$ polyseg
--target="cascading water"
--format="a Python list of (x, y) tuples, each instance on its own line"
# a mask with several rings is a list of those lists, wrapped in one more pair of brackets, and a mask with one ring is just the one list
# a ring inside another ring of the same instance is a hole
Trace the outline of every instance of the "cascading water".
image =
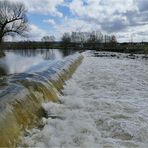
[(55, 62), (49, 66), (45, 68), (41, 64), (41, 70), (37, 71), (38, 72), (29, 71), (26, 73), (10, 75), (7, 81), (8, 84), (1, 88), (0, 97), (0, 147), (5, 146), (16, 146), (19, 140), (19, 138), (27, 128), (30, 128), (37, 124), (41, 116), (43, 116), (44, 112), (41, 106), (42, 103), (51, 101), (58, 102), (58, 97), (60, 94), (63, 87), (65, 81), (69, 79), (83, 59), (83, 56), (77, 53), (77, 54), (69, 56), (62, 60)]

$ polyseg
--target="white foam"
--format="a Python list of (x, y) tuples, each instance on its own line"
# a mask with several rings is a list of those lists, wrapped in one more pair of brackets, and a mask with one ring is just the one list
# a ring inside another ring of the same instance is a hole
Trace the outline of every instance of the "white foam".
[[(142, 60), (122, 59), (118, 59), (106, 57), (101, 58), (88, 56), (88, 52), (84, 54), (84, 61), (70, 80), (66, 84), (63, 91), (64, 95), (60, 97), (62, 104), (50, 103), (43, 104), (44, 109), (47, 111), (49, 117), (41, 119), (44, 125), (43, 129), (33, 129), (28, 136), (24, 137), (22, 145), (33, 147), (81, 147), (147, 147), (148, 145), (148, 81), (148, 66), (147, 62)], [(55, 118), (51, 118), (53, 115)]]

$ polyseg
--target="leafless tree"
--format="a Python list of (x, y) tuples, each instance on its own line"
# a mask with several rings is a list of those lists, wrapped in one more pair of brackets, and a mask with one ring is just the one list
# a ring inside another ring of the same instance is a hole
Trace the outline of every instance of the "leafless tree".
[(117, 43), (117, 40), (115, 35), (112, 35), (111, 37), (111, 41), (109, 42), (113, 43)]
[(64, 33), (61, 39), (63, 43), (70, 43), (71, 41), (71, 35), (68, 33)]
[(95, 43), (97, 40), (96, 32), (95, 31), (91, 31), (93, 32), (90, 32), (89, 37), (87, 42), (91, 43)]
[(19, 35), (24, 36), (25, 34), (25, 30), (26, 32), (28, 27), (27, 22), (27, 17), (26, 15), (27, 11), (23, 3), (15, 2), (11, 2), (6, 0), (2, 0), (1, 2), (0, 0), (0, 44), (3, 41), (4, 37), (8, 35), (12, 36)]
[(71, 37), (71, 41), (75, 43), (83, 43), (87, 42), (88, 38), (89, 40), (90, 34), (89, 32), (72, 32)]
[(53, 35), (51, 36), (43, 36), (41, 40), (43, 42), (54, 42), (55, 41), (55, 37)]

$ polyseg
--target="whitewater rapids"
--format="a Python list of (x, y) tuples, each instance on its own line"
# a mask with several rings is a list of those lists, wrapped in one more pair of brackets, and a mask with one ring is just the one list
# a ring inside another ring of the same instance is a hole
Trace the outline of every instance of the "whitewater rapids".
[(49, 102), (42, 105), (47, 113), (47, 117), (42, 117), (42, 126), (28, 131), (22, 142), (21, 146), (38, 147), (91, 147), (95, 148), (108, 147), (148, 147), (148, 61), (140, 58), (134, 59), (124, 58), (121, 53), (118, 58), (114, 57), (95, 57), (89, 52), (85, 52), (83, 62), (77, 70), (71, 79), (67, 81), (63, 91), (63, 95), (60, 96), (61, 104), (53, 103)]

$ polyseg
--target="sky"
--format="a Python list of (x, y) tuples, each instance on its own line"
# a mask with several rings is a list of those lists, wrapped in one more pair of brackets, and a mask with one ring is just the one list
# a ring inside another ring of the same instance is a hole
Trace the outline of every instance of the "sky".
[(58, 41), (64, 32), (80, 31), (85, 32), (97, 30), (101, 31), (104, 34), (112, 35), (116, 35), (118, 42), (127, 42), (132, 40), (135, 41), (148, 41), (148, 0), (9, 0), (14, 2), (16, 1), (23, 2), (28, 10), (27, 14), (29, 23), (29, 40), (35, 40), (39, 41), (43, 36), (48, 35), (54, 35)]

